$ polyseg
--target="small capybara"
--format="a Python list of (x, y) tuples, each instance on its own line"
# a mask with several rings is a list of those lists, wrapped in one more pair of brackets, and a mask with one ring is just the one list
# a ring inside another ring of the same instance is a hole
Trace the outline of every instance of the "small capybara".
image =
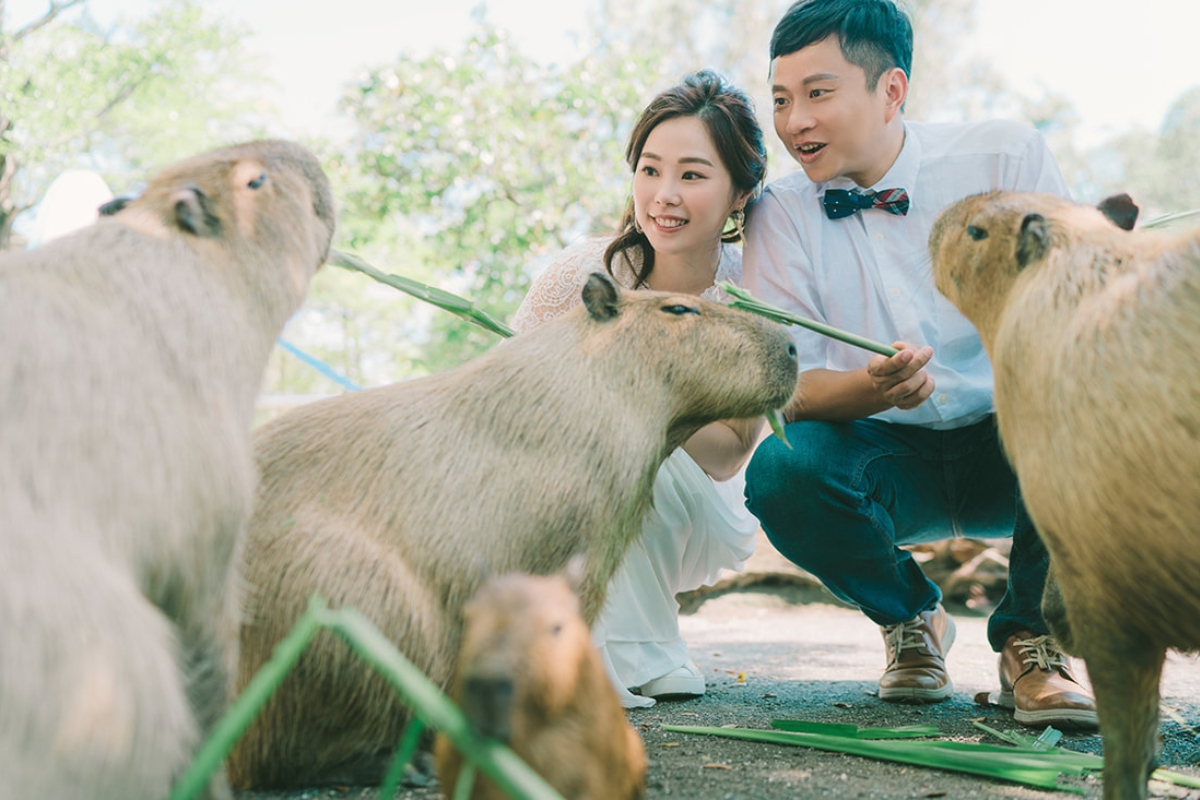
[[(309, 280), (326, 257), (334, 226), (331, 191), (315, 158), (304, 148), (285, 142), (257, 142), (211, 152), (163, 169), (136, 200), (111, 203), (97, 223), (30, 252), (0, 258), (0, 656), (0, 799), (163, 800), (226, 702), (227, 678), (236, 664), (237, 603), (231, 580), (235, 549), (254, 498), (254, 471), (250, 431), (255, 399), (274, 339), (304, 298)], [(211, 794), (228, 794), (223, 775), (211, 783)]]
[[(642, 739), (627, 719), (581, 613), (571, 581), (581, 579), (583, 564), (576, 556), (565, 575), (543, 576), (513, 573), (488, 580), (464, 609), (464, 624), (451, 693), (475, 732), (504, 742), (567, 800), (634, 800), (643, 796), (647, 763)], [(463, 758), (444, 735), (439, 734), (435, 743), (437, 769), (444, 795), (453, 797)], [(481, 774), (475, 781), (471, 800), (505, 800), (506, 795)]]
[[(256, 453), (261, 475), (258, 503), (247, 529), (244, 576), (249, 595), (243, 623), (238, 684), (244, 686), (305, 609), (309, 595), (320, 592), (332, 606), (350, 605), (362, 610), (411, 661), (443, 689), (448, 685), (458, 647), (463, 605), (478, 589), (485, 574), (558, 572), (574, 554), (584, 554), (588, 567), (579, 587), (582, 616), (590, 624), (598, 615), (606, 587), (651, 503), (654, 477), (665, 458), (696, 429), (716, 419), (756, 416), (783, 404), (791, 395), (798, 375), (793, 345), (782, 325), (688, 295), (622, 291), (607, 275), (593, 274), (583, 289), (583, 304), (553, 321), (501, 343), (483, 355), (448, 372), (313, 403), (279, 417), (256, 432)], [(231, 780), (239, 788), (378, 781), (406, 723), (407, 712), (390, 687), (340, 641), (323, 636), (315, 641), (234, 750), (228, 763)]]
[[(1105, 753), (1104, 798), (1144, 798), (1157, 740), (1160, 674), (1166, 650), (1200, 648), (1200, 400), (1200, 373), (1192, 366), (1200, 341), (1200, 230), (1183, 236), (1119, 229), (1102, 212), (1054, 196), (997, 193), (968, 198), (945, 210), (930, 238), (937, 287), (975, 324), (994, 366), (996, 412), (1002, 440), (1016, 471), (1027, 507), (1051, 554), (1051, 576), (1043, 605), (1049, 625), (1066, 648), (1084, 659), (1095, 691)], [(1108, 217), (1131, 229), (1137, 211), (1123, 195), (1101, 204)]]

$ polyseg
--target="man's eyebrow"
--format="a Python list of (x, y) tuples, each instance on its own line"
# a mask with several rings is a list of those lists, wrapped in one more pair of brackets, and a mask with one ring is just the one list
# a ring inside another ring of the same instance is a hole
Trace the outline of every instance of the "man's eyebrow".
[[(828, 80), (837, 80), (842, 76), (832, 73), (818, 73), (804, 78), (801, 82), (802, 87), (817, 82)], [(789, 88), (777, 84), (772, 86), (771, 93), (786, 93)]]
[(808, 76), (801, 81), (802, 85), (808, 85), (816, 82), (840, 79), (839, 75), (832, 73), (819, 73), (817, 74)]

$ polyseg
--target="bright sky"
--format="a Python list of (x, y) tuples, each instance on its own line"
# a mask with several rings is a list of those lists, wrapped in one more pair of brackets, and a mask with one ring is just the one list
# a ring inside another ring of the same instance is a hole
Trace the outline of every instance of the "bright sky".
[[(1200, 29), (1200, 3), (1190, 0), (978, 0), (978, 37), (961, 45), (991, 60), (1015, 88), (1034, 94), (1049, 88), (1069, 96), (1082, 118), (1084, 145), (1136, 126), (1156, 131), (1168, 106), (1188, 88), (1200, 84), (1200, 61), (1197, 57), (1197, 33)], [(470, 11), (480, 0), (346, 0), (320, 5), (284, 0), (209, 0), (219, 12), (244, 21), (256, 33), (248, 47), (266, 55), (269, 72), (279, 85), (279, 101), (291, 133), (330, 132), (339, 88), (363, 68), (388, 63), (402, 50), (421, 54), (438, 45), (453, 49), (470, 29)], [(488, 0), (488, 18), (512, 34), (522, 51), (545, 60), (569, 60), (575, 53), (573, 34), (584, 29), (586, 3), (581, 0)], [(106, 23), (121, 14), (143, 15), (152, 0), (88, 0), (93, 14)], [(47, 9), (48, 0), (7, 0), (10, 27)]]

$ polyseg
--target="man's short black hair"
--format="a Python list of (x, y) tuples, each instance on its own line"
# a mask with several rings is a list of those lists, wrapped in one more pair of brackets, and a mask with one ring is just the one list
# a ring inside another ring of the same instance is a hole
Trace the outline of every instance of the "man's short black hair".
[(868, 88), (873, 90), (884, 71), (899, 66), (910, 78), (913, 41), (912, 27), (908, 16), (890, 0), (799, 0), (789, 8), (775, 28), (770, 43), (770, 59), (788, 55), (837, 34), (844, 58), (864, 70)]

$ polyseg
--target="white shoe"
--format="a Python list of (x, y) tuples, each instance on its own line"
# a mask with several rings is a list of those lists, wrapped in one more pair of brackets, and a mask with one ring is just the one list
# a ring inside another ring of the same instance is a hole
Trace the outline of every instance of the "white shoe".
[(693, 663), (689, 662), (663, 676), (648, 682), (640, 687), (641, 696), (659, 698), (673, 696), (703, 696), (706, 690), (704, 678), (698, 667)]

